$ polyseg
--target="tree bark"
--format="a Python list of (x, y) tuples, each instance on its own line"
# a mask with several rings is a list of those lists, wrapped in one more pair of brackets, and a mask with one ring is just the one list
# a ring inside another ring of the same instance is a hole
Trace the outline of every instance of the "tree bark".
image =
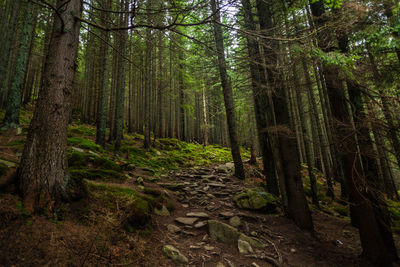
[(227, 73), (227, 66), (225, 58), (223, 37), (222, 33), (222, 29), (220, 24), (220, 16), (219, 11), (217, 11), (216, 0), (211, 0), (211, 6), (215, 22), (214, 23), (214, 32), (216, 47), (218, 55), (218, 65), (223, 91), (229, 135), (232, 155), (235, 167), (235, 176), (241, 179), (245, 178), (244, 168), (240, 153), (240, 149), (237, 137), (236, 128), (236, 121), (235, 110), (232, 91), (232, 86), (231, 82)]
[(63, 11), (59, 9), (60, 14), (54, 16), (54, 25), (48, 53), (45, 64), (45, 70), (37, 103), (18, 170), (19, 185), (22, 195), (25, 209), (30, 212), (41, 210), (51, 211), (56, 203), (66, 197), (69, 175), (66, 151), (71, 92), (76, 66), (76, 59), (78, 46), (80, 23), (74, 16), (80, 15), (82, 9), (80, 0), (72, 0), (64, 5), (64, 1), (58, 0), (57, 7), (63, 5)]

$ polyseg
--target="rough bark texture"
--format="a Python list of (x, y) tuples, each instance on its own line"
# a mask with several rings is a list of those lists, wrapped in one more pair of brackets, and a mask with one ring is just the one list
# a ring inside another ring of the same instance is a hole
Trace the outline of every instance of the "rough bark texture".
[[(66, 194), (69, 177), (66, 153), (67, 135), (72, 85), (76, 66), (75, 62), (78, 46), (80, 22), (73, 16), (81, 14), (81, 0), (72, 0), (65, 5), (59, 16), (54, 16), (54, 25), (48, 53), (45, 64), (45, 70), (37, 103), (18, 171), (19, 185), (23, 198), (25, 209), (31, 212), (41, 210), (52, 210), (56, 202), (68, 196)], [(58, 0), (57, 6), (63, 5), (64, 1)], [(59, 19), (62, 18), (64, 23)]]
[(231, 82), (228, 76), (227, 71), (227, 65), (225, 59), (222, 29), (220, 24), (218, 24), (220, 21), (220, 16), (218, 11), (217, 13), (217, 8), (215, 0), (211, 0), (212, 11), (214, 14), (214, 20), (216, 21), (214, 24), (214, 33), (217, 51), (218, 53), (218, 64), (223, 91), (226, 113), (227, 120), (228, 126), (228, 131), (230, 140), (231, 148), (232, 155), (235, 167), (235, 176), (241, 179), (245, 179), (245, 176), (242, 159), (241, 160), (240, 150), (236, 130), (236, 121)]

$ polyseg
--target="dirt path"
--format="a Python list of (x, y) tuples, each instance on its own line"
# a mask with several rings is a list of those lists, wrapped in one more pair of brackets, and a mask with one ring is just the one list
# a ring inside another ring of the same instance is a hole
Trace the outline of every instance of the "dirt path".
[[(234, 204), (233, 198), (246, 184), (231, 175), (230, 166), (223, 165), (210, 168), (203, 167), (196, 169), (179, 171), (171, 174), (175, 181), (167, 183), (159, 183), (166, 188), (175, 196), (178, 201), (176, 209), (171, 216), (156, 216), (156, 231), (158, 231), (155, 246), (161, 250), (164, 245), (171, 245), (177, 249), (188, 259), (187, 266), (272, 266), (276, 265), (287, 266), (357, 266), (357, 256), (359, 252), (359, 243), (355, 229), (349, 226), (347, 221), (317, 212), (313, 214), (316, 227), (316, 238), (301, 231), (289, 220), (278, 214), (264, 214), (253, 211), (238, 209)], [(264, 248), (252, 248), (244, 253), (239, 253), (238, 243), (227, 244), (211, 239), (209, 233), (208, 220), (215, 220), (222, 223), (234, 225), (241, 233), (258, 240), (265, 244)], [(171, 260), (167, 266), (172, 266), (176, 264)], [(347, 231), (347, 237), (343, 237), (343, 230)]]

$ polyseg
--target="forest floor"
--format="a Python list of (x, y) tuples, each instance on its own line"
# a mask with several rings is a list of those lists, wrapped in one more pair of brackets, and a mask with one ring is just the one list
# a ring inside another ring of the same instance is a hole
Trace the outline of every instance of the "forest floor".
[[(113, 156), (110, 149), (104, 150), (93, 143), (93, 128), (86, 126), (77, 126), (70, 129), (69, 148), (69, 163), (73, 178), (84, 179), (88, 193), (79, 201), (62, 205), (55, 213), (39, 216), (25, 212), (14, 186), (2, 187), (2, 182), (15, 171), (23, 146), (26, 130), (19, 135), (7, 134), (0, 135), (0, 164), (3, 176), (0, 180), (0, 266), (179, 266), (179, 261), (188, 266), (343, 266), (359, 266), (360, 243), (357, 231), (350, 223), (346, 208), (335, 202), (322, 201), (321, 210), (311, 206), (315, 227), (315, 236), (300, 230), (288, 219), (284, 217), (280, 209), (259, 210), (241, 209), (235, 204), (234, 197), (246, 188), (254, 189), (259, 187), (261, 177), (259, 168), (245, 163), (248, 178), (244, 182), (232, 176), (233, 163), (229, 163), (229, 150), (218, 147), (206, 147), (185, 143), (172, 139), (155, 140), (155, 148), (148, 152), (141, 149), (142, 136), (126, 136), (120, 157)], [(177, 250), (168, 254), (166, 244), (172, 246)], [(239, 252), (238, 244), (243, 251)]]

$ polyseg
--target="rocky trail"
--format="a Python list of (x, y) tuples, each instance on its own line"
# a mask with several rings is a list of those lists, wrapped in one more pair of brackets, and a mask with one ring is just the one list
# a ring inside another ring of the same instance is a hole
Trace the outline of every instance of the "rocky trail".
[[(209, 168), (201, 167), (194, 169), (182, 170), (172, 173), (173, 182), (159, 184), (173, 194), (178, 203), (175, 211), (171, 216), (165, 207), (156, 211), (159, 234), (159, 245), (170, 260), (167, 266), (181, 265), (196, 266), (295, 266), (354, 266), (356, 259), (354, 252), (358, 249), (350, 250), (344, 246), (344, 242), (334, 235), (342, 235), (342, 231), (348, 223), (324, 214), (314, 213), (316, 224), (317, 232), (315, 237), (301, 231), (289, 220), (283, 217), (278, 208), (275, 213), (269, 214), (265, 213), (266, 198), (261, 193), (249, 190), (243, 193), (243, 188), (252, 186), (232, 176), (233, 164), (229, 163)], [(324, 232), (328, 231), (333, 236), (317, 234), (321, 224), (327, 224), (326, 220), (330, 220), (329, 224), (332, 229), (323, 229)], [(236, 203), (233, 198), (242, 192)], [(353, 238), (355, 234), (354, 229), (349, 229)], [(238, 204), (243, 207), (248, 209), (239, 209)], [(264, 212), (256, 211), (263, 208)], [(348, 240), (349, 244), (356, 241)]]

